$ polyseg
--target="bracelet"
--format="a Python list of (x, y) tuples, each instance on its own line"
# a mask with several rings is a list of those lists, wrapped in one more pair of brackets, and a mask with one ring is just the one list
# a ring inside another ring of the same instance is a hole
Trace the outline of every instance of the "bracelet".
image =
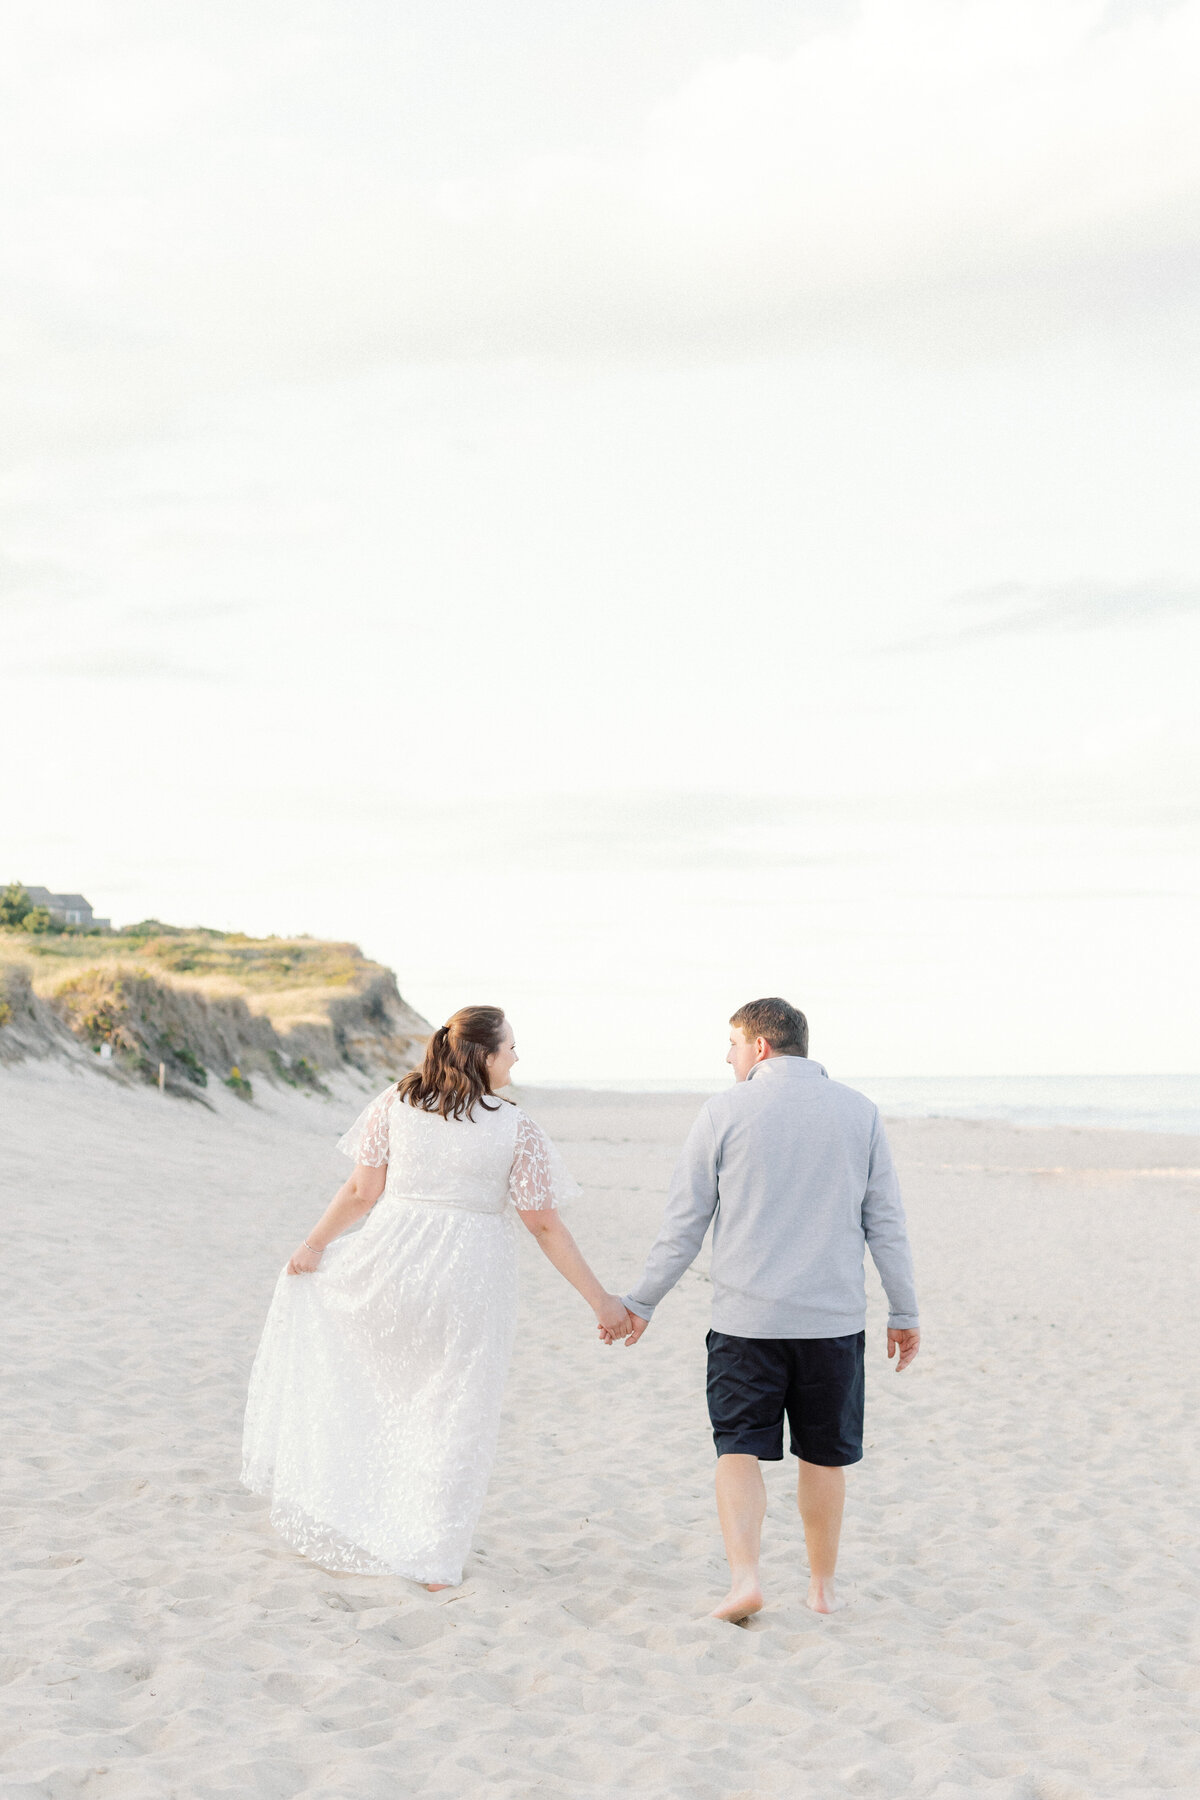
[(323, 1254), (323, 1251), (314, 1246), (305, 1238), (302, 1242), (304, 1246), (310, 1249), (315, 1254)]

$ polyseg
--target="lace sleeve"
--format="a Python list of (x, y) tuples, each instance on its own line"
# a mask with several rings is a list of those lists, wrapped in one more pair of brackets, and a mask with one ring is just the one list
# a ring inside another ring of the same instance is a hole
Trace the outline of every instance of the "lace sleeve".
[(358, 1165), (381, 1167), (387, 1164), (389, 1157), (389, 1117), (391, 1105), (395, 1098), (395, 1088), (393, 1084), (368, 1105), (360, 1114), (352, 1126), (338, 1141), (336, 1148)]
[(567, 1169), (559, 1152), (549, 1138), (528, 1116), (520, 1112), (509, 1182), (509, 1197), (519, 1211), (554, 1210), (561, 1200), (578, 1196), (582, 1191)]

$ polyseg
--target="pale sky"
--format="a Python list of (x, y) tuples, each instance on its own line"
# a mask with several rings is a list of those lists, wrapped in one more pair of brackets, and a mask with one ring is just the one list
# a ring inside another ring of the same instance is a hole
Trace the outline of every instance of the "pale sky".
[(810, 1013), (814, 1054), (844, 1075), (1195, 1070), (1200, 826), (1198, 424), (1200, 198), (1200, 0), (893, 0), (454, 3), (90, 2), (10, 9), (0, 117), (0, 258), (8, 360), (0, 380), (5, 878), (85, 891), (102, 913), (358, 939), (431, 1018), (481, 998), (509, 1008), (529, 1079), (682, 1079), (720, 1074), (727, 1014), (745, 998), (780, 991)]

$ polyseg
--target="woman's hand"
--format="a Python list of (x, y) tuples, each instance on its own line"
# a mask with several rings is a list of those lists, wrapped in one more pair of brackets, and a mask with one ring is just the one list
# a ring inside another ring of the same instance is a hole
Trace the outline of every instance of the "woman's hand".
[(338, 1191), (323, 1215), (313, 1228), (314, 1235), (325, 1241), (316, 1249), (307, 1238), (302, 1241), (287, 1265), (286, 1271), (289, 1275), (308, 1274), (318, 1271), (324, 1248), (370, 1211), (383, 1193), (387, 1176), (387, 1164), (376, 1167), (357, 1163), (351, 1176)]
[(597, 1320), (598, 1332), (603, 1342), (611, 1344), (616, 1338), (625, 1336), (632, 1328), (629, 1313), (618, 1296), (606, 1293), (593, 1309)]
[(293, 1254), (287, 1266), (286, 1272), (291, 1275), (314, 1273), (319, 1267), (323, 1251), (319, 1249), (315, 1250), (304, 1240)]

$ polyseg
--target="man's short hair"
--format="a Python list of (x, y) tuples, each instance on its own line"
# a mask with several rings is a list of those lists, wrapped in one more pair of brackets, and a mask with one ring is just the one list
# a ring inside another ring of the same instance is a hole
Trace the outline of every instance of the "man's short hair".
[(729, 1024), (740, 1029), (748, 1042), (762, 1036), (775, 1054), (807, 1057), (809, 1040), (808, 1023), (803, 1013), (778, 996), (753, 1001), (742, 1006), (732, 1015)]

